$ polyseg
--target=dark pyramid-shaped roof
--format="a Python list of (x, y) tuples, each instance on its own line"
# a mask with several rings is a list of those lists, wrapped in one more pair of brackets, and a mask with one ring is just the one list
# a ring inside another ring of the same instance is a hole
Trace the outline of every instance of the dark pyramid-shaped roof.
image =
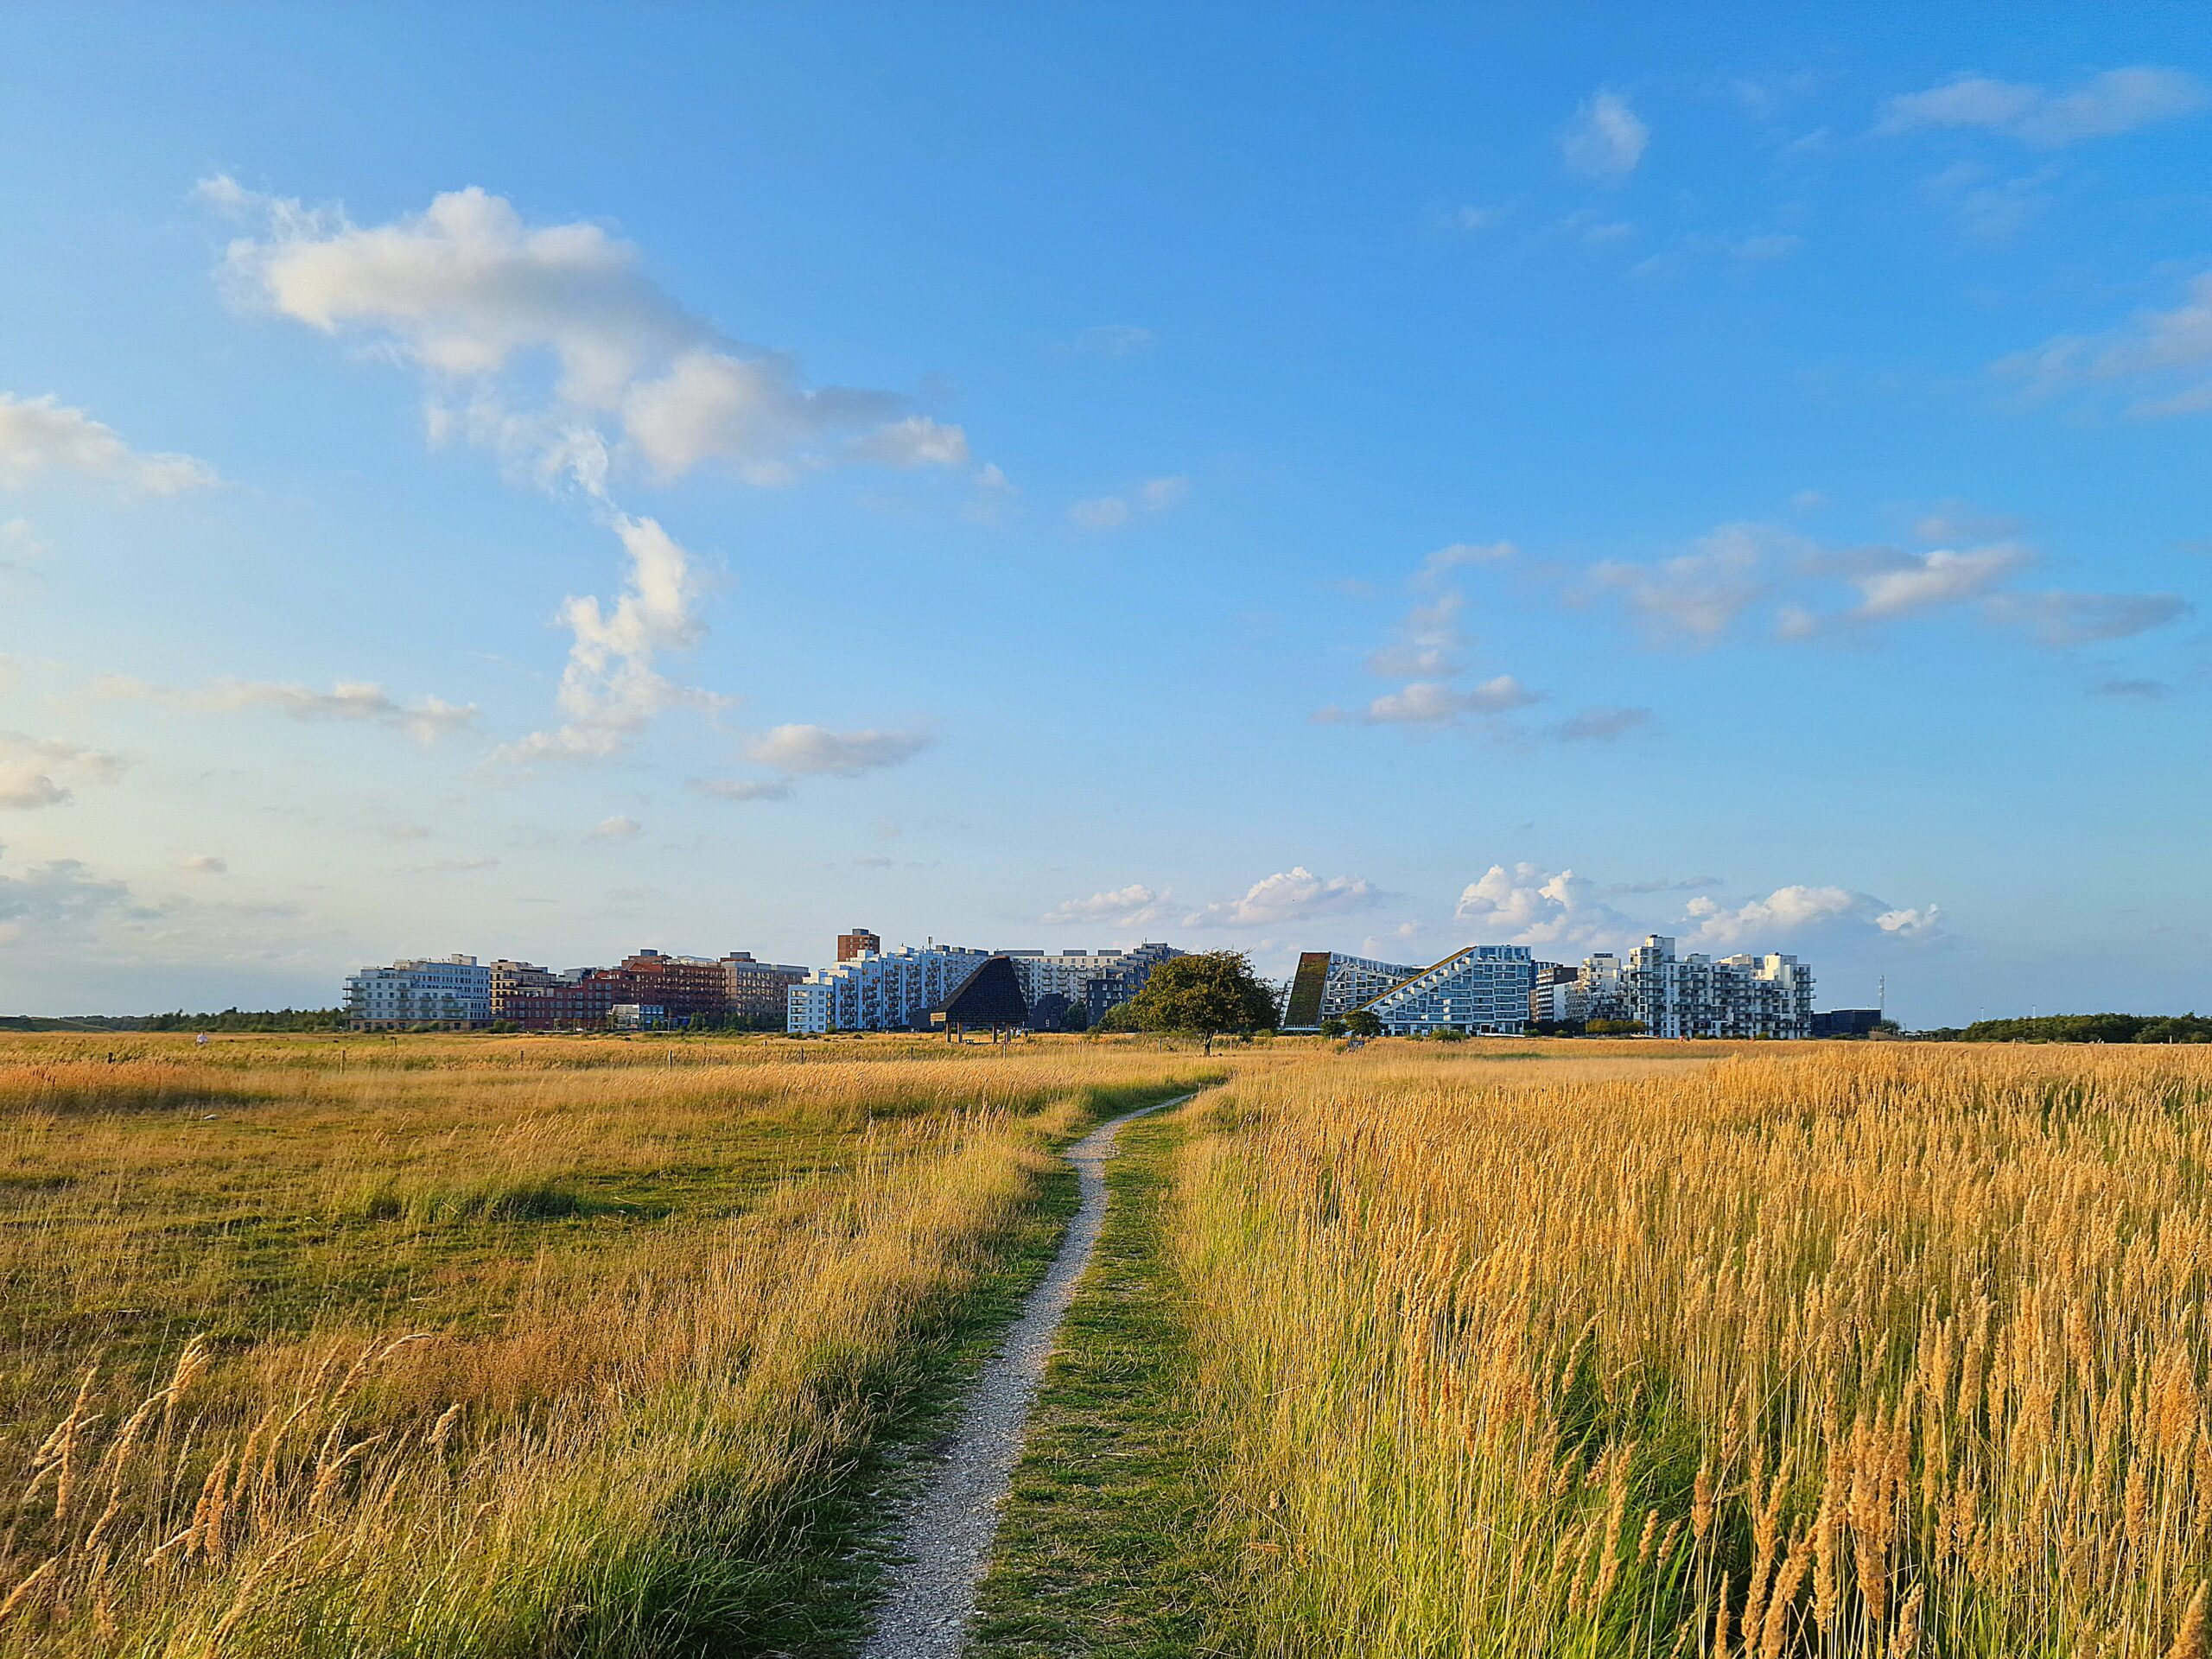
[(944, 1001), (929, 1011), (933, 1023), (976, 1027), (1024, 1025), (1029, 1012), (1014, 963), (1006, 955), (990, 957), (977, 966)]

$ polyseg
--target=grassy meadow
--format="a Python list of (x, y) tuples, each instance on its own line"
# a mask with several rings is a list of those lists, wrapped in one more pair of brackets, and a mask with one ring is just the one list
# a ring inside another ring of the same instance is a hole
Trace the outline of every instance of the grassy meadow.
[(32, 1656), (639, 1655), (755, 1651), (794, 1616), (793, 1537), (821, 1497), (847, 1481), (943, 1349), (948, 1319), (1036, 1229), (1053, 1146), (1090, 1119), (1219, 1077), (1224, 1064), (1128, 1046), (1033, 1044), (1007, 1051), (919, 1043), (352, 1037), (70, 1036), (0, 1037), (0, 1654)]
[(1192, 1464), (1225, 1567), (1209, 1592), (1209, 1651), (1315, 1659), (1374, 1656), (2086, 1656), (2202, 1659), (2211, 1541), (2212, 1055), (2190, 1049), (1917, 1046), (1535, 1046), (1525, 1062), (1389, 1042), (1327, 1064), (1243, 1078), (1191, 1107), (1161, 1249), (1181, 1279), (1180, 1339), (1190, 1346)]

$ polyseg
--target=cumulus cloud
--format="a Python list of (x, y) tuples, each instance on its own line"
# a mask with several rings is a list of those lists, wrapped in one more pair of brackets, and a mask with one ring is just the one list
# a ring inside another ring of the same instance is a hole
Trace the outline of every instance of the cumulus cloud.
[(1901, 939), (1931, 939), (1942, 931), (1938, 906), (1893, 907), (1870, 895), (1840, 887), (1792, 885), (1732, 907), (1704, 896), (1690, 900), (1684, 918), (1695, 925), (1687, 941), (1691, 946), (1732, 951), (1745, 946), (1785, 940), (1815, 931), (1866, 932)]
[(1424, 560), (1416, 582), (1433, 586), (1455, 569), (1504, 562), (1514, 557), (1517, 550), (1512, 543), (1503, 541), (1489, 543), (1455, 543), (1433, 550)]
[(131, 448), (112, 429), (51, 396), (26, 399), (0, 391), (0, 488), (21, 488), (48, 473), (71, 473), (112, 482), (143, 494), (167, 495), (214, 485), (217, 476), (204, 462), (179, 454), (143, 454)]
[(121, 777), (123, 764), (113, 755), (62, 742), (36, 739), (22, 733), (0, 731), (0, 810), (31, 810), (65, 804), (74, 798), (73, 785), (112, 783)]
[(79, 860), (60, 859), (29, 868), (20, 875), (0, 872), (0, 944), (33, 939), (46, 948), (90, 932), (105, 920), (141, 917), (152, 913), (135, 903), (126, 883), (92, 877)]
[(1612, 92), (1601, 90), (1582, 105), (1560, 141), (1562, 157), (1569, 169), (1601, 182), (1611, 183), (1625, 178), (1639, 164), (1647, 147), (1650, 130), (1623, 99)]
[(1500, 714), (1525, 707), (1540, 700), (1539, 695), (1528, 690), (1512, 675), (1498, 675), (1464, 690), (1438, 681), (1411, 682), (1399, 690), (1376, 697), (1360, 709), (1349, 712), (1332, 706), (1319, 711), (1314, 718), (1326, 724), (1347, 721), (1372, 725), (1438, 725), (1452, 723), (1465, 715)]
[(1548, 871), (1534, 863), (1521, 861), (1511, 867), (1493, 863), (1482, 877), (1464, 887), (1454, 910), (1455, 918), (1486, 942), (1599, 950), (1633, 937), (1637, 931), (1629, 919), (1598, 898), (1593, 883), (1569, 870)]
[(1392, 678), (1453, 674), (1461, 667), (1461, 649), (1468, 643), (1459, 621), (1465, 603), (1462, 594), (1447, 591), (1433, 601), (1414, 606), (1399, 625), (1399, 639), (1370, 654), (1364, 664), (1369, 672)]
[(614, 815), (603, 819), (588, 832), (588, 838), (603, 842), (618, 842), (633, 839), (641, 832), (643, 826), (636, 820), (626, 815)]
[(2000, 594), (1990, 601), (1988, 609), (1993, 620), (2027, 630), (2039, 644), (2056, 648), (2114, 640), (2146, 632), (2183, 616), (2193, 608), (2187, 600), (2172, 594), (2102, 594), (2056, 591)]
[(1261, 927), (1367, 909), (1380, 902), (1383, 895), (1367, 880), (1357, 877), (1319, 878), (1302, 866), (1266, 876), (1237, 898), (1210, 904), (1183, 918), (1185, 926), (1234, 928)]
[(1090, 499), (1075, 502), (1068, 510), (1068, 519), (1080, 529), (1096, 532), (1117, 529), (1129, 523), (1139, 512), (1155, 513), (1170, 510), (1187, 498), (1191, 486), (1187, 475), (1168, 475), (1146, 480), (1127, 494)]
[(430, 389), (430, 437), (458, 436), (490, 449), (546, 487), (577, 489), (625, 548), (628, 585), (614, 602), (569, 598), (560, 614), (574, 638), (559, 696), (563, 723), (501, 751), (507, 759), (604, 757), (621, 751), (647, 719), (671, 705), (720, 706), (728, 700), (674, 685), (655, 665), (662, 655), (697, 643), (699, 586), (688, 551), (654, 519), (622, 511), (610, 482), (628, 464), (664, 482), (714, 466), (760, 486), (783, 484), (808, 468), (840, 464), (966, 468), (972, 461), (966, 434), (887, 391), (810, 384), (791, 355), (737, 340), (680, 303), (645, 273), (638, 248), (585, 221), (533, 226), (506, 200), (476, 187), (438, 194), (424, 210), (377, 225), (357, 226), (341, 208), (314, 209), (215, 178), (201, 186), (206, 200), (255, 223), (226, 252), (225, 279), (241, 302), (334, 335), (360, 338), (423, 373)]
[(185, 874), (199, 875), (221, 875), (228, 873), (227, 860), (221, 855), (210, 854), (199, 854), (181, 856), (175, 861), (175, 868)]
[(2035, 147), (2055, 148), (2129, 131), (2147, 124), (2193, 113), (2209, 102), (2204, 84), (2185, 72), (2152, 66), (2136, 66), (2101, 72), (2069, 92), (2056, 92), (2039, 86), (1964, 73), (1941, 86), (1892, 98), (1884, 105), (1877, 125), (1879, 132), (1896, 133), (1930, 128), (1979, 129), (1999, 133)]
[(1119, 889), (1096, 893), (1084, 898), (1067, 899), (1043, 915), (1039, 920), (1051, 925), (1090, 923), (1115, 926), (1140, 926), (1164, 919), (1171, 912), (1172, 895), (1166, 889), (1156, 889), (1139, 882)]
[(190, 712), (227, 713), (269, 708), (303, 721), (346, 721), (378, 724), (402, 731), (424, 745), (468, 727), (479, 712), (474, 705), (457, 705), (435, 696), (425, 696), (403, 703), (374, 682), (338, 682), (327, 691), (299, 683), (222, 678), (196, 689), (171, 689), (150, 685), (124, 676), (109, 676), (94, 682), (94, 690), (105, 696), (144, 701)]
[(1591, 568), (1587, 576), (1587, 593), (1616, 599), (1640, 620), (1653, 639), (1706, 645), (1720, 639), (1746, 611), (1771, 594), (1774, 584), (1764, 570), (1770, 552), (1807, 548), (1802, 539), (1766, 525), (1739, 523), (1722, 525), (1696, 540), (1688, 552), (1647, 565), (1606, 560)]

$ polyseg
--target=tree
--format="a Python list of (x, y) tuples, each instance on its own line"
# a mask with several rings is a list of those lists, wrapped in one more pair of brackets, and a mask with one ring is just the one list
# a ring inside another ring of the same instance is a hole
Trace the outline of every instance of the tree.
[(1275, 1003), (1243, 952), (1224, 950), (1173, 958), (1154, 967), (1135, 998), (1108, 1013), (1108, 1020), (1124, 1014), (1135, 1029), (1201, 1036), (1210, 1054), (1214, 1037), (1224, 1033), (1245, 1033), (1274, 1024)]
[(1320, 1021), (1318, 1029), (1320, 1037), (1332, 1039), (1339, 1039), (1347, 1034), (1347, 1026), (1344, 1018), (1336, 1015), (1330, 1015)]
[(1382, 1025), (1378, 1016), (1368, 1009), (1363, 1007), (1351, 1010), (1344, 1017), (1344, 1023), (1348, 1033), (1352, 1036), (1363, 1039), (1378, 1037), (1382, 1034)]

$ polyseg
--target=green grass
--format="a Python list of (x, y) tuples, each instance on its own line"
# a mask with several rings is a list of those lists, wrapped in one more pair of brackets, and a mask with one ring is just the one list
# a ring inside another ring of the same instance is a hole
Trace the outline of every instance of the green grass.
[(1172, 1183), (1173, 1155), (1184, 1134), (1177, 1114), (1126, 1126), (1108, 1169), (1112, 1197), (1100, 1246), (1068, 1315), (1030, 1427), (981, 1599), (969, 1659), (1176, 1659), (1230, 1651), (1208, 1637), (1215, 1578), (1194, 1421), (1182, 1403), (1188, 1396), (1182, 1288), (1161, 1246), (1161, 1211)]

